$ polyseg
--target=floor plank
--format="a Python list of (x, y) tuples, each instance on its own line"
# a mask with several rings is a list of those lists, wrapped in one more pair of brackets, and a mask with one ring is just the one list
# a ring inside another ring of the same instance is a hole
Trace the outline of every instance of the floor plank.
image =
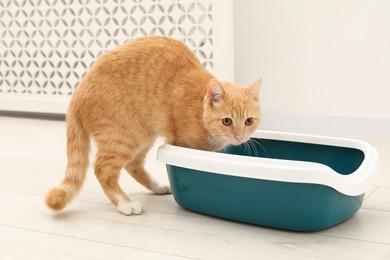
[(164, 259), (168, 260), (173, 259), (192, 259), (190, 258), (164, 254), (147, 250), (142, 250), (124, 246), (120, 246), (112, 244), (103, 243), (98, 241), (79, 239), (55, 234), (4, 226), (0, 226), (0, 251), (1, 259), (5, 260), (8, 259), (12, 260), (17, 259), (87, 259), (95, 260), (96, 259), (133, 259), (134, 256), (140, 259)]
[(363, 207), (368, 209), (372, 209), (384, 211), (389, 211), (390, 213), (390, 187), (386, 186), (378, 186), (375, 190), (365, 201)]

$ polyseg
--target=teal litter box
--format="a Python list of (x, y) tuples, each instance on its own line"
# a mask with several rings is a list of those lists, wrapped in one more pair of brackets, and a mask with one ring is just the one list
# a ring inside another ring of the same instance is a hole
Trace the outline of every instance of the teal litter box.
[(350, 218), (361, 206), (365, 193), (372, 183), (377, 172), (378, 152), (367, 143), (358, 140), (264, 131), (256, 131), (252, 137), (251, 145), (231, 146), (221, 152), (210, 152), (186, 148), (165, 144), (159, 148), (158, 159), (166, 164), (173, 195), (177, 203), (187, 209), (227, 219), (253, 224), (295, 231), (316, 231), (333, 226)]

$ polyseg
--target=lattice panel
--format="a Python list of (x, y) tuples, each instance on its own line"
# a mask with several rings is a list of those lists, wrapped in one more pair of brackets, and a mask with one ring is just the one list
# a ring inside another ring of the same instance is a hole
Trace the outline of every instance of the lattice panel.
[(212, 71), (214, 63), (213, 56), (213, 6), (212, 1), (173, 0), (44, 0), (8, 0), (0, 2), (0, 94), (23, 96), (69, 96), (88, 69), (99, 55), (134, 38), (149, 35), (161, 35), (170, 36), (182, 40), (194, 51), (205, 67)]

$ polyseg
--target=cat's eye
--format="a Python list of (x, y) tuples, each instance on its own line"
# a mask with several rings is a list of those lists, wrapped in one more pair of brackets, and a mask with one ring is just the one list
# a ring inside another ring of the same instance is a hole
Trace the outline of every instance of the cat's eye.
[(233, 122), (231, 118), (223, 118), (222, 120), (222, 124), (225, 126), (231, 126)]
[(245, 124), (247, 126), (251, 126), (254, 122), (254, 118), (252, 117), (250, 117), (246, 119)]

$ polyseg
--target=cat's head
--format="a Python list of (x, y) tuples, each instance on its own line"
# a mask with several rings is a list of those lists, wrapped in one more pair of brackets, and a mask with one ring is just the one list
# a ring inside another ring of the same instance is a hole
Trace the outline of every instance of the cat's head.
[(249, 87), (244, 87), (228, 82), (220, 82), (215, 79), (209, 81), (207, 88), (207, 92), (204, 98), (203, 107), (204, 105), (203, 117), (204, 123), (206, 128), (213, 137), (227, 144), (239, 145), (249, 140), (250, 136), (256, 129), (259, 123), (261, 114), (260, 115), (259, 95), (261, 80), (258, 80)]

